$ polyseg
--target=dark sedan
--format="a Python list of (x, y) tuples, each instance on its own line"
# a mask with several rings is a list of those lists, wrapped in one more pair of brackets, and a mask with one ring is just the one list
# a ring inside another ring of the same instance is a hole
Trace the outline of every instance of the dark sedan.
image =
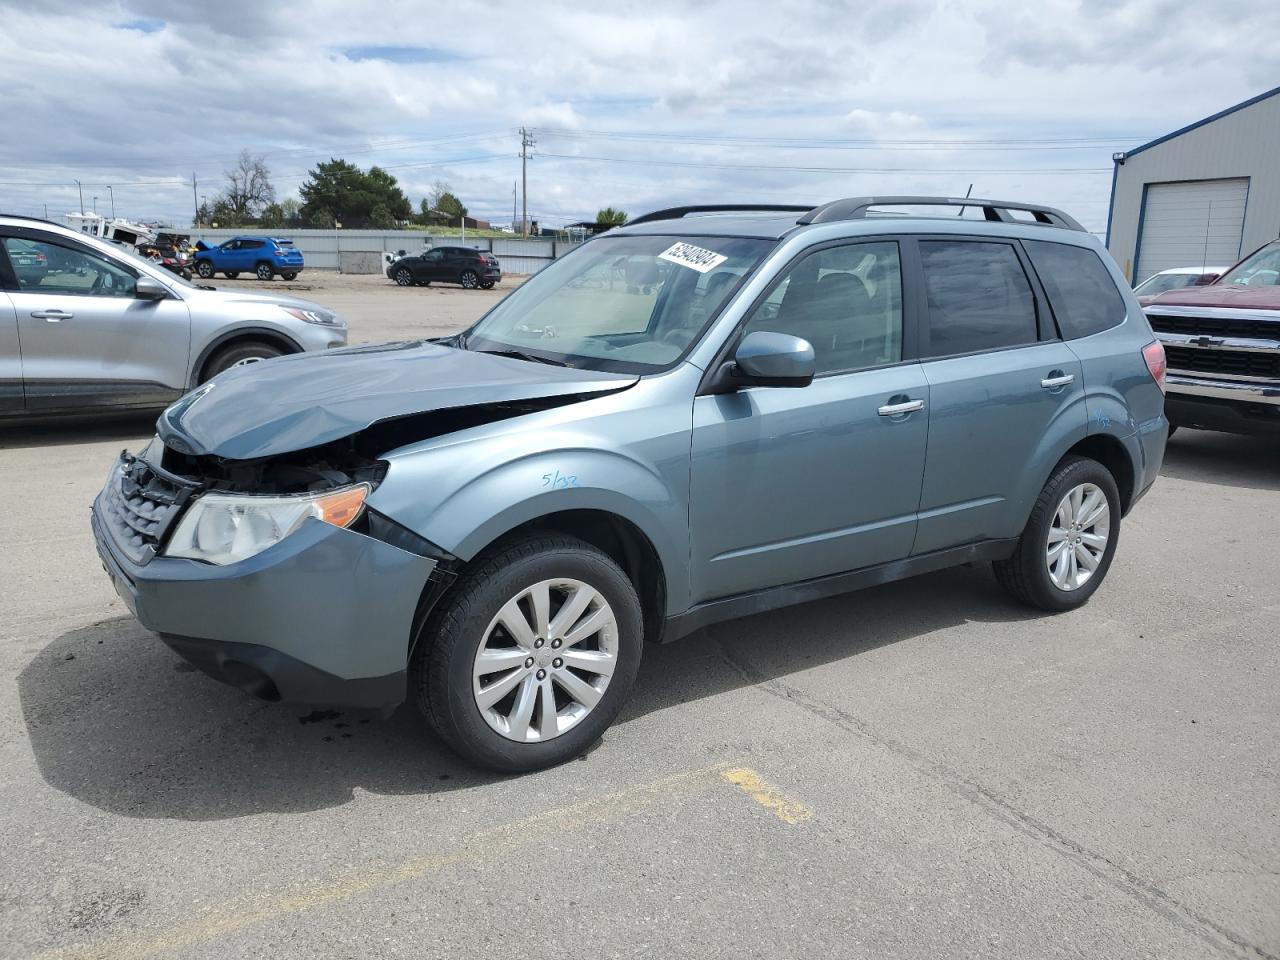
[(501, 272), (498, 260), (492, 254), (466, 247), (437, 246), (420, 254), (396, 259), (386, 269), (387, 276), (401, 286), (428, 285), (433, 282), (457, 283), (468, 289), (482, 288), (488, 290), (501, 280)]

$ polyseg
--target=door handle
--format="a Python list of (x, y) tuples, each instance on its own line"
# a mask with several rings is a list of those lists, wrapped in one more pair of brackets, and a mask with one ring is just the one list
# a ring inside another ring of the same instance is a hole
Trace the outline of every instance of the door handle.
[(1046, 389), (1052, 389), (1070, 384), (1075, 380), (1074, 374), (1056, 374), (1041, 380), (1041, 386)]
[(907, 414), (919, 411), (924, 408), (924, 400), (916, 399), (903, 402), (887, 404), (879, 407), (877, 413), (883, 417), (889, 417)]
[(73, 313), (54, 308), (47, 310), (30, 312), (30, 316), (35, 319), (44, 319), (49, 322), (53, 323), (74, 318)]

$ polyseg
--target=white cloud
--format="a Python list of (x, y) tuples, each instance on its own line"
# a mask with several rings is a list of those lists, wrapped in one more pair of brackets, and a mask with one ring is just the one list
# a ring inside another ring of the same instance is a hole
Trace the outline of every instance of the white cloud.
[[(389, 168), (416, 202), (435, 179), (447, 179), (476, 213), (502, 220), (511, 208), (511, 182), (519, 177), (517, 126), (534, 126), (539, 148), (530, 168), (530, 208), (545, 221), (580, 219), (606, 204), (636, 210), (698, 200), (816, 201), (859, 193), (973, 192), (1057, 203), (1099, 230), (1105, 221), (1111, 155), (1273, 86), (1280, 20), (1258, 16), (1254, 0), (1220, 0), (1210, 16), (1196, 3), (1173, 0), (1051, 0), (1015, 9), (998, 0), (938, 0), (664, 3), (567, 6), (466, 0), (424, 14), (420, 3), (325, 0), (307, 8), (248, 0), (197, 5), (131, 0), (91, 7), (65, 0), (34, 5), (0, 0), (0, 209), (56, 215), (77, 205), (74, 177), (86, 182), (86, 201), (112, 183), (118, 210), (137, 217), (190, 218), (192, 171), (210, 197), (241, 148), (266, 153), (282, 196), (294, 191), (310, 166), (331, 156)], [(1028, 149), (963, 141), (1089, 138), (1099, 141), (1076, 149)]]

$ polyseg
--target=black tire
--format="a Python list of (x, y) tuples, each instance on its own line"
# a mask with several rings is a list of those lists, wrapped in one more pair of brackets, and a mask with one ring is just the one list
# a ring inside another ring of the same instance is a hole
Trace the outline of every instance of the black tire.
[[(592, 546), (573, 537), (546, 534), (508, 543), (476, 559), (437, 605), (425, 627), (412, 657), (410, 689), (421, 712), (446, 744), (469, 762), (500, 772), (525, 772), (558, 764), (579, 756), (600, 738), (617, 715), (633, 685), (639, 666), (643, 643), (643, 617), (634, 585), (612, 559)], [(472, 690), (474, 662), (487, 628), (503, 605), (533, 583), (556, 577), (571, 577), (589, 585), (601, 594), (615, 613), (618, 629), (618, 662), (600, 700), (581, 720), (562, 734), (540, 742), (515, 742), (498, 733), (484, 720)]]
[(285, 271), (280, 274), (282, 278), (286, 281), (292, 281), (296, 279), (299, 274), (295, 271)]
[(224, 271), (224, 275), (229, 279), (235, 280), (240, 274), (240, 271)]
[(487, 290), (492, 289), (495, 285), (495, 281), (491, 280), (484, 280), (480, 282), (480, 288)]
[(246, 340), (232, 343), (218, 350), (207, 362), (202, 373), (201, 382), (206, 381), (236, 364), (254, 362), (273, 358), (283, 355), (284, 351), (275, 345), (260, 340)]
[(196, 265), (196, 273), (203, 279), (211, 279), (215, 276), (215, 271), (211, 262), (207, 260), (199, 260)]
[(275, 275), (275, 271), (271, 264), (263, 262), (258, 264), (255, 269), (255, 274), (259, 280), (264, 282), (273, 280)]
[(400, 267), (394, 271), (394, 279), (397, 285), (402, 286), (413, 286), (415, 282), (411, 270), (406, 267)]
[(459, 282), (465, 289), (476, 289), (479, 284), (479, 278), (477, 273), (472, 270), (464, 270), (459, 276)]
[[(1047, 611), (1060, 612), (1077, 608), (1087, 602), (1106, 577), (1119, 541), (1121, 506), (1117, 485), (1110, 471), (1098, 461), (1079, 457), (1067, 457), (1059, 464), (1036, 500), (1015, 552), (1009, 559), (993, 562), (993, 570), (1001, 586), (1021, 603)], [(1109, 512), (1109, 527), (1106, 544), (1097, 567), (1087, 581), (1070, 591), (1055, 585), (1048, 569), (1047, 558), (1049, 531), (1059, 504), (1070, 491), (1085, 483), (1096, 485), (1105, 496)]]

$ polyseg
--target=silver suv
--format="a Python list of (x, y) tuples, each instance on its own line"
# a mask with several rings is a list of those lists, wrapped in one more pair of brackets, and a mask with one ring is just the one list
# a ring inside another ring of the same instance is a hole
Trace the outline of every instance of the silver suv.
[(308, 301), (278, 295), (196, 286), (155, 264), (114, 245), (47, 221), (0, 215), (0, 416), (53, 414), (163, 407), (224, 369), (278, 356), (343, 346), (347, 337), (346, 322), (332, 312)]
[[(464, 333), (440, 340), (362, 347), (224, 372), (168, 409), (146, 449), (120, 458), (93, 507), (93, 527), (103, 564), (139, 620), (195, 666), (262, 698), (388, 708), (413, 697), (445, 741), (476, 762), (505, 771), (536, 768), (580, 754), (615, 718), (636, 676), (645, 640), (672, 640), (707, 624), (967, 562), (988, 560), (1013, 598), (1051, 612), (1086, 603), (1113, 563), (1123, 518), (1154, 481), (1165, 449), (1163, 355), (1131, 291), (1099, 242), (1058, 210), (968, 199), (852, 198), (813, 208), (683, 208), (649, 215), (594, 239), (533, 277)], [(942, 205), (950, 216), (874, 216), (884, 206), (915, 208)], [(956, 218), (957, 205), (980, 211), (985, 220)]]

